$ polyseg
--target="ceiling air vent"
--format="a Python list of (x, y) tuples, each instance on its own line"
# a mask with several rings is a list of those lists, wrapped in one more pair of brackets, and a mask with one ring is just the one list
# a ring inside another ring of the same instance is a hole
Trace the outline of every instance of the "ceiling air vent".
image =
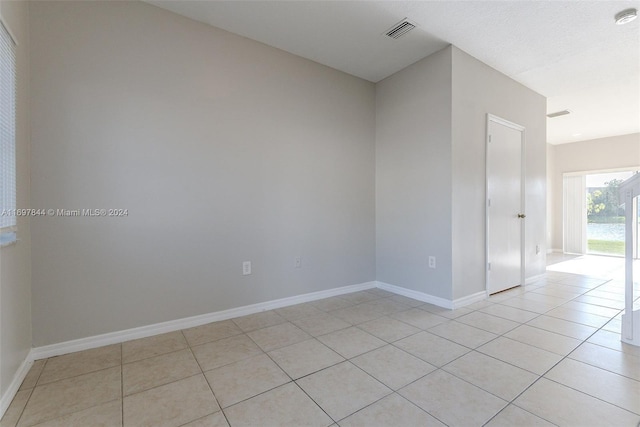
[(397, 39), (401, 37), (410, 31), (414, 29), (417, 25), (411, 22), (406, 18), (402, 20), (402, 21), (395, 25), (384, 34), (392, 39)]
[(560, 111), (548, 114), (547, 115), (548, 118), (553, 118), (561, 116), (570, 114), (572, 112), (569, 110), (564, 110)]

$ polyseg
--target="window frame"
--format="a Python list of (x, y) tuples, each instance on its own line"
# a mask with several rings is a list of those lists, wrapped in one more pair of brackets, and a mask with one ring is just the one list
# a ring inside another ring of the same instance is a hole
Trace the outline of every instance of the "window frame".
[[(0, 15), (0, 49), (10, 55), (1, 55), (8, 60), (0, 59), (0, 85), (9, 87), (8, 91), (2, 90), (0, 101), (0, 126), (8, 125), (8, 130), (5, 134), (5, 129), (0, 129), (0, 153), (3, 157), (8, 155), (10, 159), (0, 158), (2, 165), (0, 185), (1, 197), (5, 200), (0, 200), (0, 248), (17, 242), (17, 217), (16, 213), (17, 203), (17, 167), (16, 160), (17, 138), (17, 88), (18, 84), (17, 61), (17, 43), (16, 39), (2, 17)], [(5, 186), (8, 186), (9, 197), (5, 198)], [(3, 214), (5, 210), (9, 212), (8, 221), (7, 216)], [(6, 98), (8, 92), (8, 103)], [(4, 180), (8, 175), (8, 180)], [(5, 203), (8, 198), (8, 203)]]

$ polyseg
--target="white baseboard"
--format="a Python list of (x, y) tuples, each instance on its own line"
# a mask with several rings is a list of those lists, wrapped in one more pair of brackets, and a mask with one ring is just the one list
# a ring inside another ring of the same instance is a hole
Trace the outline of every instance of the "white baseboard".
[(128, 341), (202, 325), (209, 323), (252, 314), (264, 311), (364, 290), (378, 288), (400, 295), (449, 309), (459, 308), (486, 298), (486, 292), (482, 291), (453, 301), (416, 291), (381, 282), (372, 281), (364, 283), (294, 296), (206, 314), (185, 318), (88, 337), (39, 347), (32, 348), (16, 373), (9, 387), (2, 396), (0, 400), (0, 419), (18, 391), (32, 364), (36, 360)]
[(466, 306), (482, 300), (486, 299), (488, 296), (486, 291), (482, 291), (454, 300), (450, 300), (425, 293), (382, 282), (377, 282), (377, 287), (381, 289), (421, 301), (452, 310)]
[(461, 298), (459, 298), (453, 301), (453, 309), (457, 309), (474, 303), (488, 298), (488, 293), (485, 289), (485, 291), (481, 291)]
[(6, 391), (2, 395), (0, 399), (0, 419), (2, 418), (15, 396), (34, 362), (31, 350), (20, 365)]
[(197, 326), (213, 322), (247, 315), (269, 310), (354, 292), (375, 288), (377, 283), (373, 281), (359, 284), (299, 295), (206, 314), (185, 318), (114, 332), (38, 347), (32, 348), (16, 372), (12, 381), (7, 389), (0, 399), (0, 420), (4, 414), (15, 396), (34, 362), (36, 360), (128, 341)]
[(247, 315), (269, 310), (354, 292), (369, 289), (376, 287), (376, 282), (367, 282), (365, 283), (336, 288), (269, 301), (226, 310), (139, 327), (79, 339), (33, 348), (31, 352), (32, 360), (36, 360), (123, 342), (193, 327), (209, 323)]
[(435, 305), (444, 308), (453, 309), (453, 301), (421, 292), (397, 286), (382, 282), (377, 282), (377, 287), (384, 290), (397, 294), (421, 301)]
[(532, 284), (546, 277), (546, 273), (543, 273), (541, 274), (529, 277), (525, 279), (525, 286)]

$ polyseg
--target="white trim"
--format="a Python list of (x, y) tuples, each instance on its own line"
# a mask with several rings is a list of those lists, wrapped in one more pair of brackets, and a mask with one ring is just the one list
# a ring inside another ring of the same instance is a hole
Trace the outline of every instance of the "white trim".
[(123, 342), (202, 325), (209, 323), (247, 315), (269, 310), (354, 292), (375, 288), (377, 282), (367, 282), (365, 283), (336, 288), (269, 301), (221, 311), (158, 323), (74, 340), (38, 347), (32, 349), (32, 360), (36, 360)]
[(457, 309), (474, 303), (480, 301), (487, 299), (488, 295), (486, 290), (485, 290), (453, 300), (453, 309)]
[(423, 292), (412, 290), (382, 282), (377, 282), (377, 287), (384, 290), (414, 299), (452, 310), (468, 305), (472, 304), (478, 301), (486, 299), (487, 295), (486, 291), (481, 291), (452, 301), (447, 299), (431, 295)]
[(600, 169), (579, 171), (567, 172), (563, 172), (563, 175), (571, 176), (586, 175), (602, 174), (622, 172), (633, 171), (640, 171), (640, 164), (636, 165), (638, 166), (625, 167), (604, 169)]
[(9, 386), (0, 399), (0, 419), (2, 418), (17, 393), (21, 385), (33, 364), (34, 359), (32, 349), (27, 355), (16, 372)]
[(637, 346), (640, 346), (640, 310), (633, 310), (634, 306), (634, 299), (633, 266), (636, 249), (638, 206), (637, 201), (640, 196), (640, 174), (633, 176), (622, 183), (619, 189), (619, 196), (624, 200), (625, 206), (625, 308), (622, 320), (621, 334), (623, 342)]
[(41, 359), (128, 341), (197, 326), (209, 323), (302, 303), (374, 288), (379, 288), (390, 292), (449, 309), (459, 308), (487, 298), (486, 290), (451, 301), (443, 298), (381, 282), (372, 281), (359, 284), (294, 296), (221, 311), (119, 331), (64, 342), (50, 345), (32, 348), (16, 372), (12, 381), (0, 400), (0, 418), (3, 416), (19, 389), (35, 360)]
[[(490, 144), (491, 140), (490, 125), (491, 122), (519, 131), (521, 133), (520, 154), (521, 179), (520, 192), (520, 213), (526, 214), (526, 127), (507, 120), (493, 114), (487, 113), (486, 118), (485, 151), (485, 253), (485, 293), (488, 297), (491, 291), (489, 288), (490, 282), (489, 258), (490, 254), (490, 241), (489, 237), (490, 223), (489, 188)], [(525, 252), (526, 244), (525, 240), (526, 236), (526, 224), (524, 218), (520, 223), (520, 284), (525, 284), (525, 269), (526, 261)]]
[(384, 290), (400, 295), (435, 305), (444, 308), (453, 309), (453, 305), (452, 301), (447, 299), (435, 296), (425, 293), (389, 284), (382, 282), (377, 282), (377, 287)]
[(119, 331), (38, 347), (32, 348), (16, 372), (9, 386), (0, 399), (0, 420), (14, 398), (35, 360), (46, 358), (123, 342), (201, 325), (269, 310), (354, 292), (375, 288), (378, 282), (372, 281), (359, 284), (336, 288), (274, 300), (226, 310), (195, 316)]
[(546, 278), (546, 273), (541, 273), (543, 274), (540, 274), (526, 278), (525, 282), (525, 286), (528, 285), (532, 284), (536, 282), (545, 278)]
[(513, 129), (516, 130), (524, 132), (525, 131), (525, 127), (523, 126), (507, 120), (495, 115), (488, 113), (487, 115), (487, 119), (488, 121), (492, 121), (496, 123)]
[(630, 345), (640, 346), (640, 328), (637, 326), (640, 325), (640, 310), (634, 310), (636, 311), (627, 312), (625, 311), (622, 315), (622, 328), (623, 332), (621, 336), (621, 341)]

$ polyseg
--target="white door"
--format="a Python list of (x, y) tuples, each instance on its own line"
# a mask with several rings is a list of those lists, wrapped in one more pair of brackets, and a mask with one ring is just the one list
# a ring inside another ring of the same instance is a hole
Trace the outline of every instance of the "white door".
[(488, 114), (487, 123), (487, 284), (487, 290), (491, 294), (523, 284), (524, 280), (523, 267), (524, 204), (522, 195), (524, 194), (523, 167), (524, 127)]

